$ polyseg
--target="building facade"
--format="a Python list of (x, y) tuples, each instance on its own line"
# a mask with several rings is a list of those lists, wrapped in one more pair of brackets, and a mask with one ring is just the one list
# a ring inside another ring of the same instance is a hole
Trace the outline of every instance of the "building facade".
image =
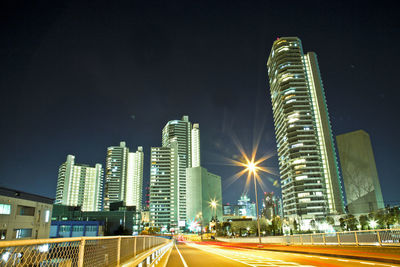
[(269, 220), (277, 216), (283, 216), (282, 209), (281, 199), (272, 192), (264, 192), (264, 195), (262, 201), (263, 202), (262, 207), (263, 205), (262, 212), (262, 216)]
[(143, 159), (144, 157), (143, 148), (139, 146), (136, 152), (130, 152), (128, 155), (127, 178), (126, 181), (126, 206), (135, 206), (139, 212), (142, 208), (142, 198), (143, 176)]
[(188, 116), (183, 116), (181, 120), (173, 120), (168, 122), (162, 130), (162, 147), (155, 147), (151, 148), (150, 198), (150, 224), (158, 227), (177, 228), (186, 226), (187, 218), (186, 203), (187, 197), (187, 178), (186, 169), (191, 168), (194, 160), (196, 165), (200, 165), (200, 141), (199, 124), (194, 124), (193, 128)]
[[(211, 173), (202, 167), (195, 167), (191, 168), (187, 168), (187, 199), (191, 201), (187, 201), (187, 221), (202, 220), (204, 225), (209, 223), (213, 218), (222, 221), (223, 212), (222, 211), (222, 200), (221, 177)], [(216, 204), (216, 207), (212, 206), (212, 202)]]
[(26, 239), (35, 239), (48, 238), (50, 230), (53, 199), (11, 189), (0, 187), (0, 239), (3, 240)]
[(178, 170), (177, 177), (177, 182), (178, 198), (176, 199), (178, 202), (178, 221), (186, 221), (186, 168), (192, 167), (192, 157), (191, 134), (192, 128), (188, 116), (183, 116), (181, 120), (173, 120), (168, 122), (165, 126), (162, 131), (162, 146), (167, 147), (171, 146), (171, 142), (176, 142), (177, 144), (178, 163), (177, 166)]
[(267, 63), (278, 153), (280, 174), (284, 211), (285, 217), (298, 217), (311, 219), (329, 214), (340, 214), (344, 212), (342, 191), (338, 173), (337, 162), (323, 86), (319, 70), (316, 54), (311, 52), (304, 55), (301, 40), (296, 37), (278, 38), (273, 44)]
[[(51, 218), (53, 227), (52, 235), (64, 236), (78, 235), (79, 231), (83, 231), (82, 226), (85, 225), (86, 230), (83, 234), (87, 236), (93, 236), (95, 231), (97, 230), (97, 235), (119, 235), (123, 234), (136, 235), (140, 234), (141, 230), (141, 214), (137, 211), (135, 207), (131, 207), (123, 206), (123, 201), (118, 202), (113, 202), (110, 206), (110, 211), (83, 211), (76, 207), (60, 205), (54, 205), (53, 214)], [(91, 222), (99, 222), (96, 230), (95, 224)], [(85, 221), (88, 223), (78, 223)], [(74, 230), (73, 226), (76, 226)]]
[(105, 196), (104, 197), (104, 209), (109, 211), (111, 203), (116, 202), (123, 201), (126, 206), (136, 206), (136, 210), (140, 210), (142, 206), (143, 167), (143, 159), (144, 157), (143, 148), (139, 146), (136, 152), (129, 152), (129, 149), (124, 141), (122, 141), (119, 146), (112, 146), (107, 148), (106, 169)]
[(150, 225), (152, 226), (172, 228), (178, 227), (178, 160), (177, 141), (171, 141), (169, 147), (152, 147), (151, 152), (150, 188)]
[(241, 213), (245, 216), (248, 217), (255, 219), (257, 218), (256, 211), (256, 207), (255, 203), (250, 201), (250, 199), (246, 194), (242, 194), (240, 199), (238, 201), (238, 205), (243, 206), (243, 209)]
[(193, 167), (197, 167), (201, 166), (200, 138), (200, 132), (199, 125), (198, 123), (194, 123), (193, 126), (191, 133), (192, 141), (191, 139), (192, 149), (192, 162), (191, 166)]
[(64, 221), (52, 221), (50, 231), (50, 238), (59, 238), (76, 237), (87, 236), (91, 237), (96, 236), (104, 236), (102, 222), (98, 221), (68, 221), (62, 220)]
[(119, 146), (112, 146), (107, 148), (105, 183), (104, 208), (104, 210), (109, 210), (111, 203), (125, 200), (126, 192), (125, 188), (126, 182), (129, 151), (130, 150), (126, 147), (126, 143), (122, 141)]
[(379, 180), (374, 157), (373, 151), (369, 134), (362, 130), (355, 131), (339, 135), (336, 137), (337, 141), (339, 156), (345, 189), (348, 208), (349, 213), (354, 214), (369, 213), (384, 208), (384, 203)]
[(75, 163), (75, 156), (68, 154), (66, 162), (61, 165), (59, 169), (55, 204), (59, 204), (73, 206), (81, 206), (84, 211), (96, 211), (101, 210), (102, 206), (103, 174), (103, 169), (101, 164), (96, 164), (95, 167), (89, 167), (88, 165)]

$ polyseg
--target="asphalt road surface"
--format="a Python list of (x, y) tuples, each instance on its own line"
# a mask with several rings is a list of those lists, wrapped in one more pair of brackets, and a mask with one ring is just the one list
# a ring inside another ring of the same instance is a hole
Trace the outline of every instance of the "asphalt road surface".
[(207, 245), (199, 243), (187, 242), (180, 242), (174, 245), (167, 264), (168, 267), (216, 267), (221, 266), (225, 267), (232, 266), (302, 266), (306, 267), (311, 266), (375, 266), (400, 266), (394, 264), (361, 260), (341, 258), (337, 257), (329, 257), (314, 255), (309, 255), (281, 252), (264, 251), (248, 249), (223, 247), (215, 245)]

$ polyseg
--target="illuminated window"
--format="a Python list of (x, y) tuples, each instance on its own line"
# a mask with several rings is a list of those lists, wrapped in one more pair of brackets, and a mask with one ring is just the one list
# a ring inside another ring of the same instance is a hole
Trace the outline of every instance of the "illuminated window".
[(4, 214), (9, 215), (11, 211), (11, 205), (7, 204), (0, 204), (0, 214)]
[(30, 228), (27, 228), (23, 229), (17, 229), (13, 230), (16, 232), (16, 239), (25, 238), (33, 237), (32, 236), (32, 229)]
[(49, 222), (50, 218), (50, 212), (51, 211), (47, 210), (45, 212), (45, 221), (46, 223)]

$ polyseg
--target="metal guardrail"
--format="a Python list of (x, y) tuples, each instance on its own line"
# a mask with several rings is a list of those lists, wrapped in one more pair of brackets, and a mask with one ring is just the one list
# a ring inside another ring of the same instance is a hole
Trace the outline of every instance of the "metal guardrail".
[(27, 240), (5, 241), (0, 241), (0, 266), (49, 266), (53, 267), (82, 266), (118, 266), (122, 263), (142, 254), (151, 249), (170, 242), (168, 239), (159, 237), (149, 236), (111, 236), (109, 237), (85, 237), (67, 238), (47, 239)]
[[(372, 246), (400, 246), (400, 229), (385, 229), (381, 230), (367, 230), (343, 232), (329, 233), (303, 234), (283, 236), (278, 236), (262, 237), (262, 243), (293, 245), (339, 245)], [(248, 237), (250, 238), (217, 238), (218, 240), (228, 242), (258, 243), (258, 238)]]

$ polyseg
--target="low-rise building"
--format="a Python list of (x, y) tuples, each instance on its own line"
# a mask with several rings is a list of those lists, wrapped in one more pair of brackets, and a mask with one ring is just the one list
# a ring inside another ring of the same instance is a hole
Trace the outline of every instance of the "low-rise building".
[(50, 223), (52, 208), (53, 199), (8, 188), (0, 187), (0, 236), (1, 240), (28, 239), (48, 238), (50, 230)]
[[(103, 225), (103, 229), (100, 233), (104, 231), (104, 235), (110, 235), (129, 234), (136, 235), (141, 232), (141, 223), (140, 212), (137, 212), (134, 206), (130, 207), (122, 206), (123, 201), (118, 204), (117, 202), (110, 204), (110, 211), (83, 211), (78, 207), (58, 205), (54, 205), (52, 220), (52, 225), (60, 225), (64, 222), (67, 230), (69, 225), (75, 225), (70, 221), (94, 221), (99, 222), (99, 225)], [(79, 225), (75, 224), (78, 231)]]
[(71, 237), (92, 236), (104, 236), (103, 227), (103, 222), (95, 221), (52, 221), (51, 224), (50, 234), (50, 238), (60, 238)]

